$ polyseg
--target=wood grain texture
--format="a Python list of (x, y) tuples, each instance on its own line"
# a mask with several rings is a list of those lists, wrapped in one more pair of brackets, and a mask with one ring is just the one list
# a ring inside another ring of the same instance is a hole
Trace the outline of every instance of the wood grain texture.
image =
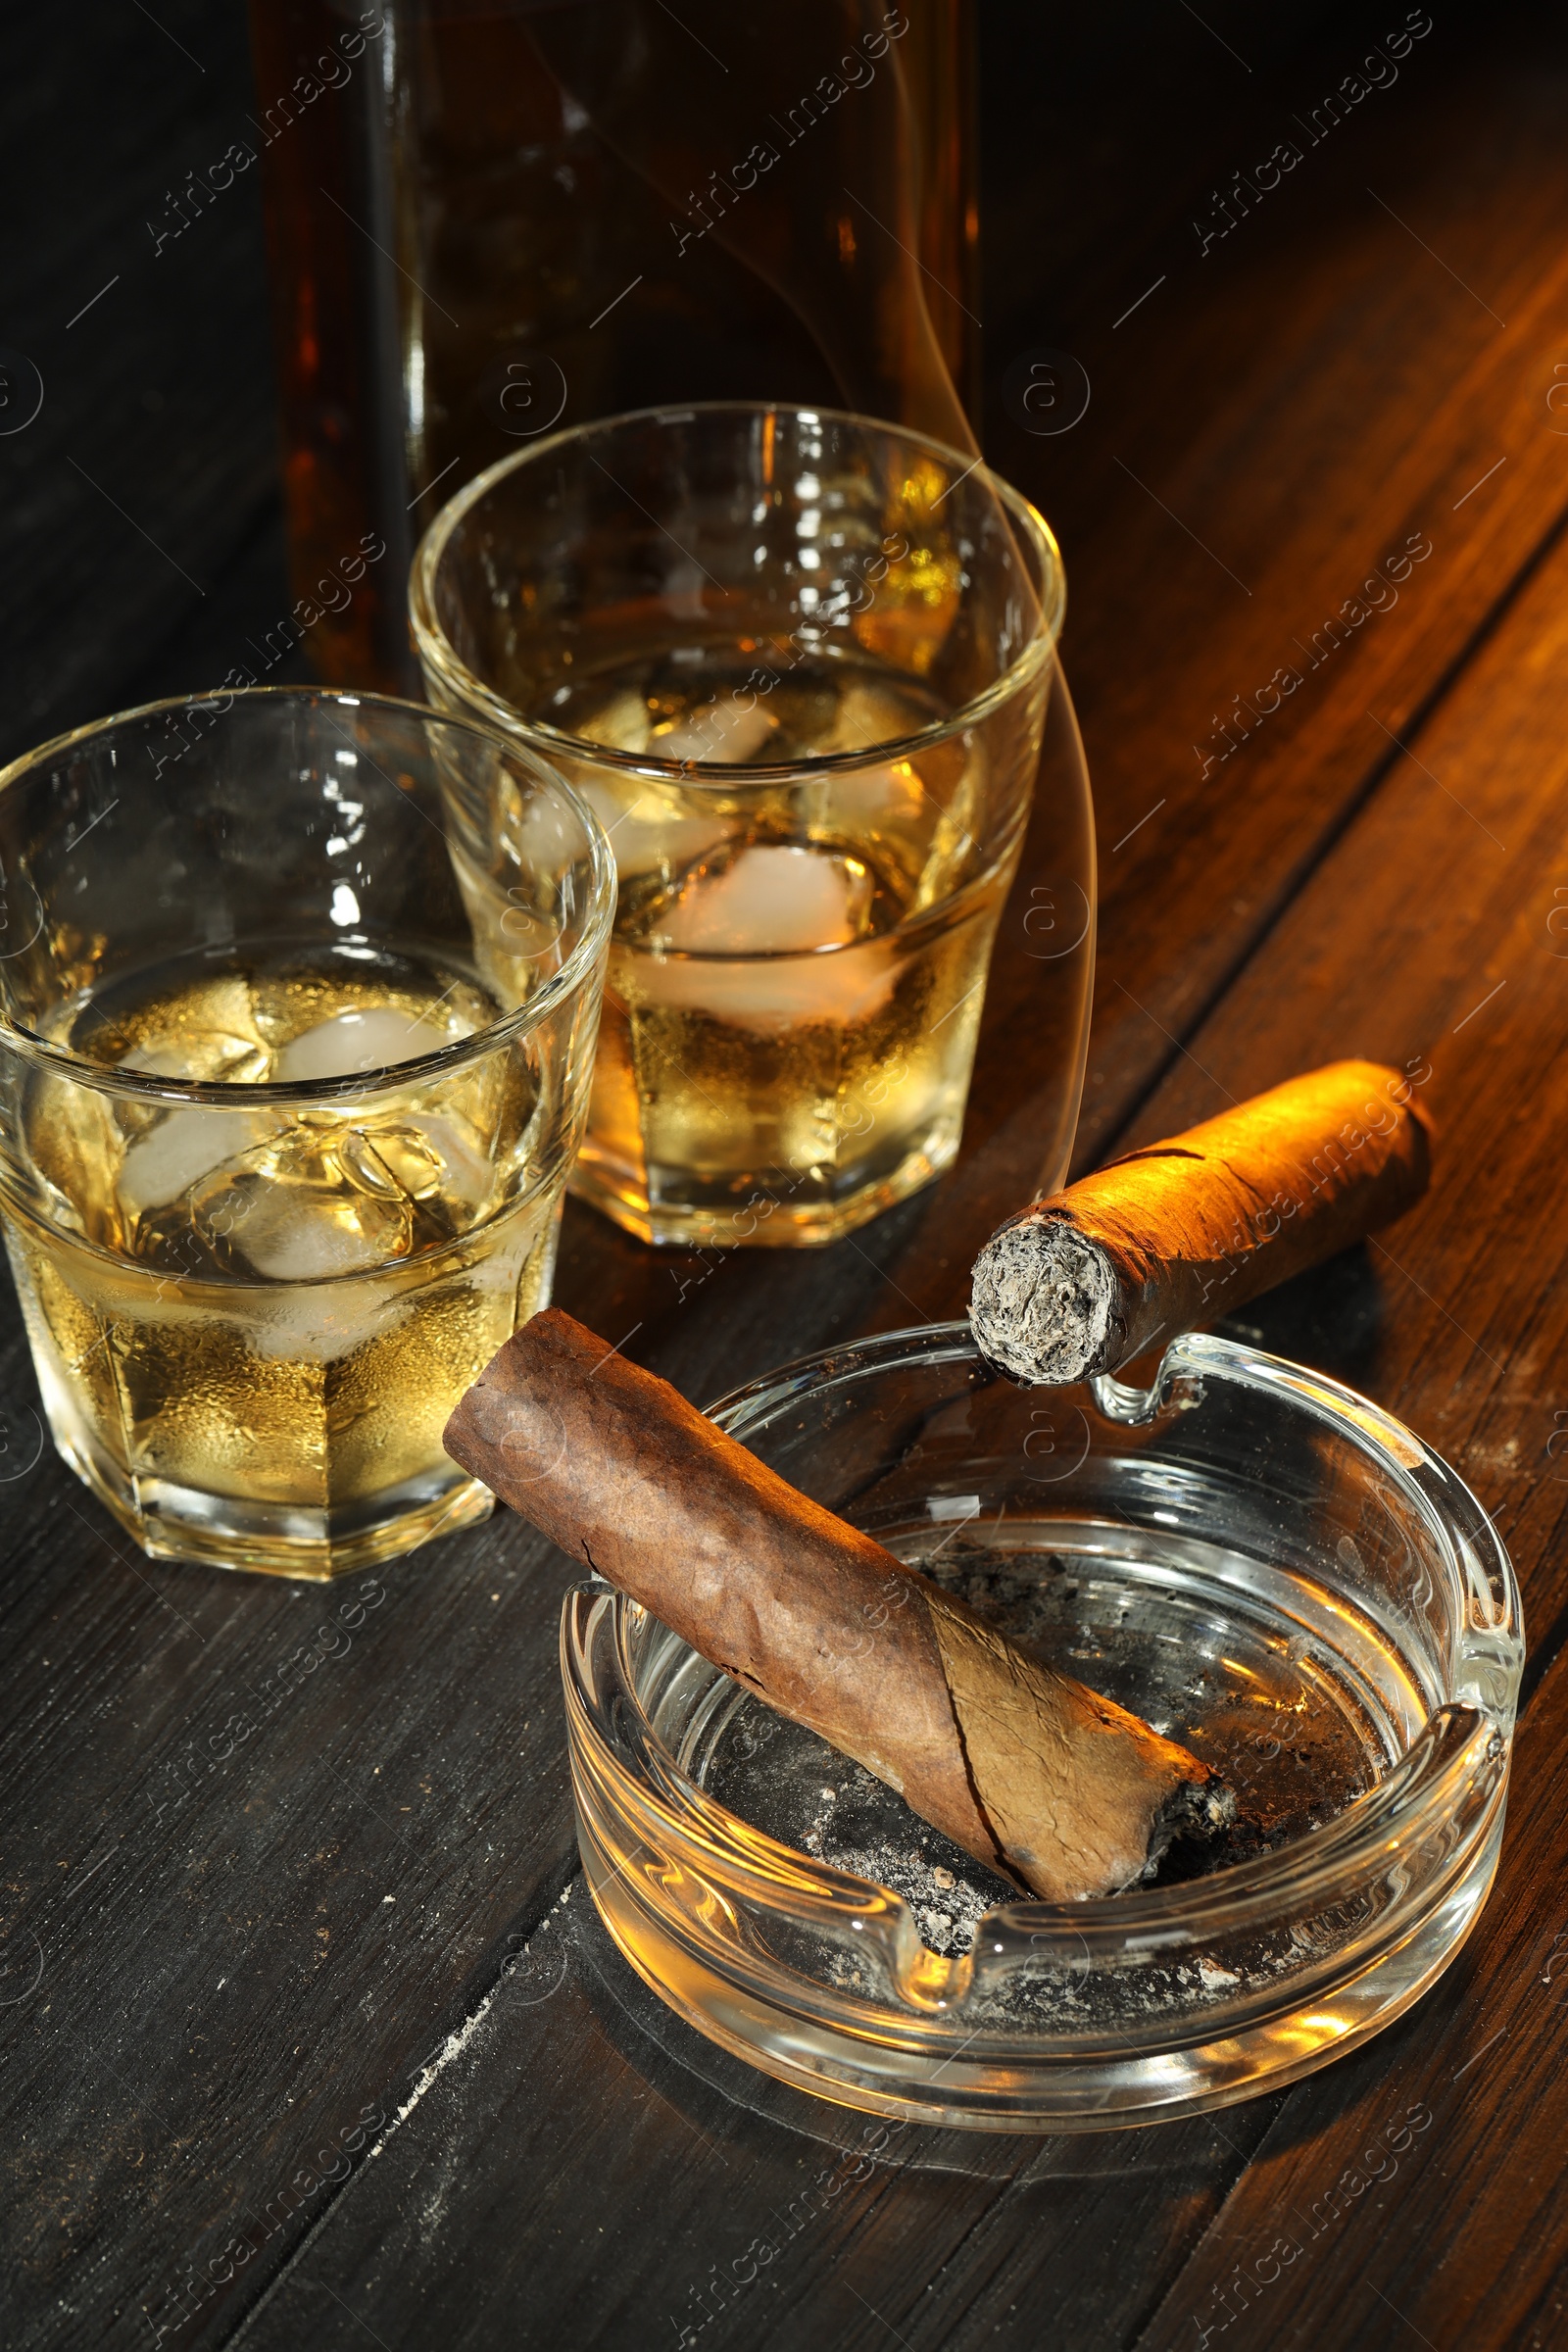
[(1568, 2095), (1568, 1924), (1560, 1881), (1561, 1821), (1568, 1798), (1568, 1661), (1559, 1654), (1520, 1727), (1502, 1869), (1492, 1899), (1460, 1959), (1435, 1989), (1387, 2034), (1293, 2091), (1138, 2343), (1136, 2352), (1176, 2352), (1223, 2344), (1227, 2352), (1295, 2351), (1328, 2343), (1347, 2352), (1379, 2352), (1402, 2344), (1508, 2346), (1511, 2352), (1549, 2352), (1563, 2341), (1568, 2304), (1568, 2181), (1561, 2153)]
[[(5, 2056), (8, 2268), (41, 2342), (134, 2341), (168, 2319), (182, 2278), (248, 2234), (262, 2276), (318, 2217), (327, 2177), (364, 2146), (364, 2128), (483, 1993), (513, 1934), (564, 1876), (571, 1838), (553, 1635), (564, 1579), (518, 1544), (515, 1524), (426, 1556), (418, 1579), (353, 1579), (341, 1591), (269, 1586), (152, 1565), (89, 1523), (90, 1504), (51, 1457), (23, 1482), (27, 1525), (13, 1519), (8, 1571), (4, 1752), (9, 1789), (0, 2034)], [(30, 1425), (9, 1406), (7, 1442), (21, 1448)]]
[[(1397, 753), (1395, 743), (1488, 622), (1568, 502), (1568, 445), (1547, 406), (1567, 291), (1568, 165), (1555, 134), (1565, 57), (1554, 36), (1503, 16), (1478, 45), (1478, 20), (1448, 18), (1406, 62), (1399, 84), (1347, 120), (1233, 235), (1199, 259), (1187, 204), (1175, 243), (1151, 253), (1145, 285), (1165, 269), (1167, 284), (1118, 329), (1108, 289), (1088, 284), (1048, 337), (1081, 356), (1096, 389), (1083, 422), (1055, 439), (1031, 438), (999, 407), (989, 455), (1041, 504), (1062, 537), (1070, 590), (1065, 655), (1094, 777), (1102, 896), (1096, 1017), (1076, 1167), (1096, 1164), (1124, 1118)], [(894, 1271), (911, 1294), (938, 1229), (957, 1256), (1029, 1189), (1038, 1170), (1028, 1111), (1009, 1076), (1027, 1056), (1041, 972), (1023, 922), (1054, 883), (1049, 813), (1040, 812), (1003, 924), (963, 1163), (929, 1201), (918, 1240)], [(1275, 137), (1345, 63), (1332, 43), (1274, 76)], [(1430, 538), (1433, 554), (1375, 593), (1399, 599), (1349, 628), (1341, 610), (1413, 532)], [(1302, 679), (1271, 714), (1242, 715), (1232, 754), (1214, 724), (1291, 664)], [(997, 374), (1027, 339), (1022, 302), (993, 325)], [(1382, 22), (1360, 11), (1340, 35), (1346, 59)], [(1314, 656), (1313, 638), (1337, 614), (1346, 640)], [(1234, 163), (1261, 153), (1240, 124)], [(1409, 230), (1366, 193), (1369, 182)]]
[[(1568, 550), (1559, 549), (1185, 1054), (1179, 1071), (1139, 1119), (1152, 1133), (1252, 1082), (1261, 1063), (1331, 1035), (1432, 1074), (1423, 1089), (1439, 1127), (1439, 1182), (1424, 1203), (1351, 1274), (1372, 1305), (1347, 1372), (1438, 1444), (1497, 1518), (1521, 1576), (1536, 1690), (1521, 1726), (1519, 1783), (1496, 1898), (1452, 1978), (1386, 2041), (1292, 2093), (1256, 2166), (1242, 2179), (1147, 2338), (1151, 2350), (1187, 2342), (1379, 2345), (1396, 2340), (1387, 2307), (1430, 2341), (1548, 2345), (1560, 2340), (1568, 2276), (1561, 2146), (1567, 2044), (1553, 1981), (1567, 1946), (1561, 1881), (1568, 1610), (1562, 1429), (1568, 1424), (1568, 1238), (1555, 1215), (1568, 1097), (1568, 870), (1560, 821), (1568, 781)], [(1300, 1350), (1305, 1319), (1320, 1318), (1304, 1351), (1333, 1363), (1345, 1291), (1313, 1303), (1312, 1277), (1245, 1310), (1249, 1329), (1267, 1344)], [(1273, 2234), (1304, 2211), (1285, 2291), (1265, 2292)], [(1419, 2100), (1435, 2119), (1406, 2146), (1387, 2138)], [(1404, 886), (1390, 904), (1385, 877), (1398, 870)]]
[(994, 2340), (1038, 2345), (1047, 2323), (1068, 2342), (1126, 2341), (1272, 2111), (1267, 2101), (1240, 2116), (1088, 2141), (1043, 2143), (887, 2128), (758, 2081), (663, 2015), (646, 2032), (646, 2008), (576, 1884), (423, 2101), (343, 2191), (324, 2230), (238, 2335), (245, 2352), (280, 2352), (303, 2341), (336, 2352), (378, 2335), (387, 2347), (594, 2344), (624, 2352), (649, 2344), (872, 2347), (899, 2338), (919, 2348)]
[[(1436, 1126), (1434, 1188), (1386, 1241), (1372, 1240), (1359, 1266), (1339, 1269), (1377, 1299), (1376, 1335), (1358, 1332), (1349, 1352), (1323, 1328), (1312, 1350), (1428, 1434), (1494, 1510), (1507, 1504), (1537, 1648), (1568, 1590), (1554, 1544), (1563, 1500), (1548, 1451), (1568, 1391), (1561, 1367), (1566, 1236), (1551, 1207), (1559, 1189), (1568, 1081), (1568, 874), (1561, 816), (1568, 786), (1568, 544), (1549, 556), (1513, 611), (1208, 1021), (1193, 1035), (1168, 1082), (1140, 1112), (1127, 1141), (1157, 1134), (1249, 1090), (1278, 1057), (1310, 1058), (1329, 1038), (1409, 1069)], [(1247, 1308), (1246, 1327), (1269, 1337), (1298, 1332), (1318, 1275)]]
[[(1568, 1628), (1554, 1438), (1568, 1409), (1558, 1299), (1563, 1011), (1563, 569), (1547, 550), (1568, 498), (1568, 447), (1545, 405), (1568, 292), (1561, 32), (1543, 13), (1460, 10), (1233, 235), (1198, 257), (1191, 213), (1403, 13), (1357, 7), (1239, 66), (1183, 15), (1185, 50), (1140, 51), (1139, 18), (1071, 32), (1108, 103), (1008, 87), (1007, 45), (1055, 37), (1009, 0), (987, 23), (992, 145), (1055, 121), (1047, 214), (1092, 188), (1094, 215), (1045, 247), (1026, 206), (989, 221), (993, 453), (1061, 527), (1073, 595), (1067, 657), (1090, 739), (1106, 880), (1102, 987), (1082, 1152), (1163, 1131), (1333, 1053), (1431, 1057), (1446, 1177), (1394, 1246), (1345, 1259), (1248, 1311), (1247, 1327), (1371, 1389), (1457, 1458), (1515, 1543), (1540, 1660)], [(509, 1518), (386, 1571), (383, 1602), (146, 1563), (39, 1444), (31, 1377), (14, 1321), (0, 1362), (0, 1668), (6, 1762), (0, 2006), (9, 2337), (20, 2345), (312, 2345), (644, 2343), (794, 2201), (800, 2227), (700, 2343), (1126, 2345), (1192, 2310), (1270, 2202), (1245, 2172), (1275, 2104), (965, 2175), (927, 2146), (866, 2168), (858, 2121), (765, 2105), (660, 2018), (645, 2029), (582, 1938), (558, 1988), (535, 1932), (573, 1870), (555, 1655), (561, 1569)], [(147, 691), (203, 686), (280, 613), (261, 251), (236, 192), (136, 278), (142, 216), (250, 103), (234, 25), (162, 3), (155, 14), (209, 69), (202, 77), (138, 11), (65, 18), (4, 98), (34, 232), (8, 336), (44, 366), (52, 439), (0, 441), (12, 478), (13, 743)], [(1493, 2030), (1472, 1981), (1522, 2037), (1518, 2078), (1481, 2056), (1472, 2119), (1372, 2199), (1304, 2281), (1319, 2342), (1384, 2344), (1350, 2287), (1367, 2273), (1441, 2351), (1508, 2340), (1486, 2296), (1533, 2215), (1505, 2320), (1552, 2343), (1563, 2234), (1555, 2168), (1556, 2046), (1510, 1975), (1554, 1886), (1559, 1684), (1548, 1676), (1523, 1732), (1515, 1838), (1472, 1958), (1400, 2033), (1291, 2096), (1267, 2147), (1325, 2185), (1383, 2122), (1379, 2087), (1450, 2010), (1468, 2061)], [(1034, 1184), (1037, 977), (1022, 919), (1052, 876), (1051, 811), (1039, 811), (1000, 947), (964, 1156), (947, 1184), (820, 1257), (655, 1255), (573, 1208), (557, 1296), (698, 1398), (851, 1332), (956, 1310), (974, 1248)], [(1413, 530), (1434, 552), (1205, 781), (1192, 750)], [(1089, 416), (1058, 442), (1024, 436), (999, 400), (1006, 365), (1036, 337), (1080, 351), (1095, 383)], [(210, 594), (196, 594), (62, 466), (67, 445)], [(68, 335), (63, 319), (119, 269), (123, 283)], [(1246, 12), (1200, 14), (1245, 55)], [(1405, 2299), (1433, 2232), (1453, 2253)], [(1168, 283), (1121, 326), (1109, 322), (1161, 270)]]

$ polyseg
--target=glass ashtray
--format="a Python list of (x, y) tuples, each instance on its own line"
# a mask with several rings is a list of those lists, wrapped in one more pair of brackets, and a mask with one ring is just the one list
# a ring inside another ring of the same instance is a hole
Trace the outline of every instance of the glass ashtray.
[(1393, 2022), (1447, 1966), (1480, 1911), (1497, 1864), (1523, 1644), (1518, 1586), (1487, 1513), (1452, 1471), (1396, 1419), (1330, 1379), (1216, 1336), (1178, 1338), (1147, 1392), (1105, 1378), (1076, 1389), (1023, 1390), (992, 1371), (956, 1322), (803, 1358), (724, 1399), (712, 1417), (783, 1475), (1033, 1648), (1222, 1769), (1238, 1795), (1224, 1850), (1167, 1854), (1153, 1880), (1113, 1897), (1060, 1906), (1021, 1899), (848, 1758), (770, 1710), (602, 1581), (576, 1588), (564, 1606), (563, 1669), (582, 1861), (600, 1915), (627, 1961), (689, 2023), (768, 2074), (852, 2106), (940, 2126), (1060, 2132), (1163, 2121), (1284, 2086)]

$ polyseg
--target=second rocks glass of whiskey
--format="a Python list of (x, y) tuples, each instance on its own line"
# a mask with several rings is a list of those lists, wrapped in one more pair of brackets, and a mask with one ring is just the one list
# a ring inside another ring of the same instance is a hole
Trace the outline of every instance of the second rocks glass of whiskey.
[(1050, 763), (1068, 896), (1083, 919), (1039, 960), (1070, 1130), (1086, 1031), (1094, 885), (1086, 779), (1054, 652), (1065, 593), (1055, 542), (1029, 505), (963, 454), (892, 426), (832, 412), (757, 404), (713, 404), (613, 419), (558, 436), (483, 474), (443, 511), (418, 551), (412, 589), (415, 633), (432, 702), (506, 729), (566, 774), (605, 824), (617, 868), (618, 902), (589, 1123), (571, 1186), (649, 1242), (826, 1244), (934, 1178), (956, 1154), (993, 943), (1028, 818), (1049, 700), (1061, 702), (1068, 755)]

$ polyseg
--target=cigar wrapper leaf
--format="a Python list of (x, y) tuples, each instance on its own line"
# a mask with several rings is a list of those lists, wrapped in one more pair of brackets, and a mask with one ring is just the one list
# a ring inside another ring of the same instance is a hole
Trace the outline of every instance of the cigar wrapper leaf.
[(790, 1486), (655, 1376), (629, 1363), (565, 1314), (549, 1308), (514, 1335), (460, 1403), (445, 1431), (446, 1450), (567, 1552), (643, 1605), (730, 1677), (864, 1766), (955, 1842), (1019, 1887), (1051, 1901), (1110, 1893), (1149, 1875), (1175, 1836), (1212, 1834), (1234, 1810), (1229, 1790), (1201, 1761), (1120, 1707), (1015, 1648), (962, 1603)]
[(1430, 1126), (1405, 1074), (1375, 1062), (1346, 1060), (1297, 1078), (1178, 1135), (1136, 1152), (1026, 1209), (1000, 1229), (974, 1263), (970, 1317), (976, 1343), (993, 1365), (1026, 1384), (1061, 1385), (1115, 1371), (1157, 1342), (1197, 1326), (1309, 1268), (1404, 1213), (1424, 1194), (1430, 1175)]

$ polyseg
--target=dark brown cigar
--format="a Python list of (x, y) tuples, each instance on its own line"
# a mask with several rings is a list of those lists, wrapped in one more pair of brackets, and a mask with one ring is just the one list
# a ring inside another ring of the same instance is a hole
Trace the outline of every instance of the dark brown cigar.
[(1381, 1064), (1346, 1060), (1298, 1077), (1176, 1137), (1149, 1146), (1028, 1208), (1000, 1229), (978, 1256), (973, 1271), (970, 1320), (977, 1344), (990, 1361), (1026, 1384), (1063, 1384), (1115, 1370), (1159, 1340), (1193, 1328), (1317, 1263), (1404, 1213), (1427, 1189), (1430, 1158), (1428, 1116), (1413, 1103), (1411, 1079)]
[(1232, 1811), (1231, 1795), (1203, 1763), (1113, 1703), (1013, 1648), (965, 1606), (786, 1483), (655, 1376), (630, 1364), (564, 1312), (537, 1313), (497, 1354), (446, 1425), (447, 1451), (568, 1552), (642, 1603), (712, 1663), (873, 1772), (949, 1838), (1013, 1883), (1054, 1901), (1105, 1894), (1147, 1876), (1177, 1833), (1211, 1833)]

